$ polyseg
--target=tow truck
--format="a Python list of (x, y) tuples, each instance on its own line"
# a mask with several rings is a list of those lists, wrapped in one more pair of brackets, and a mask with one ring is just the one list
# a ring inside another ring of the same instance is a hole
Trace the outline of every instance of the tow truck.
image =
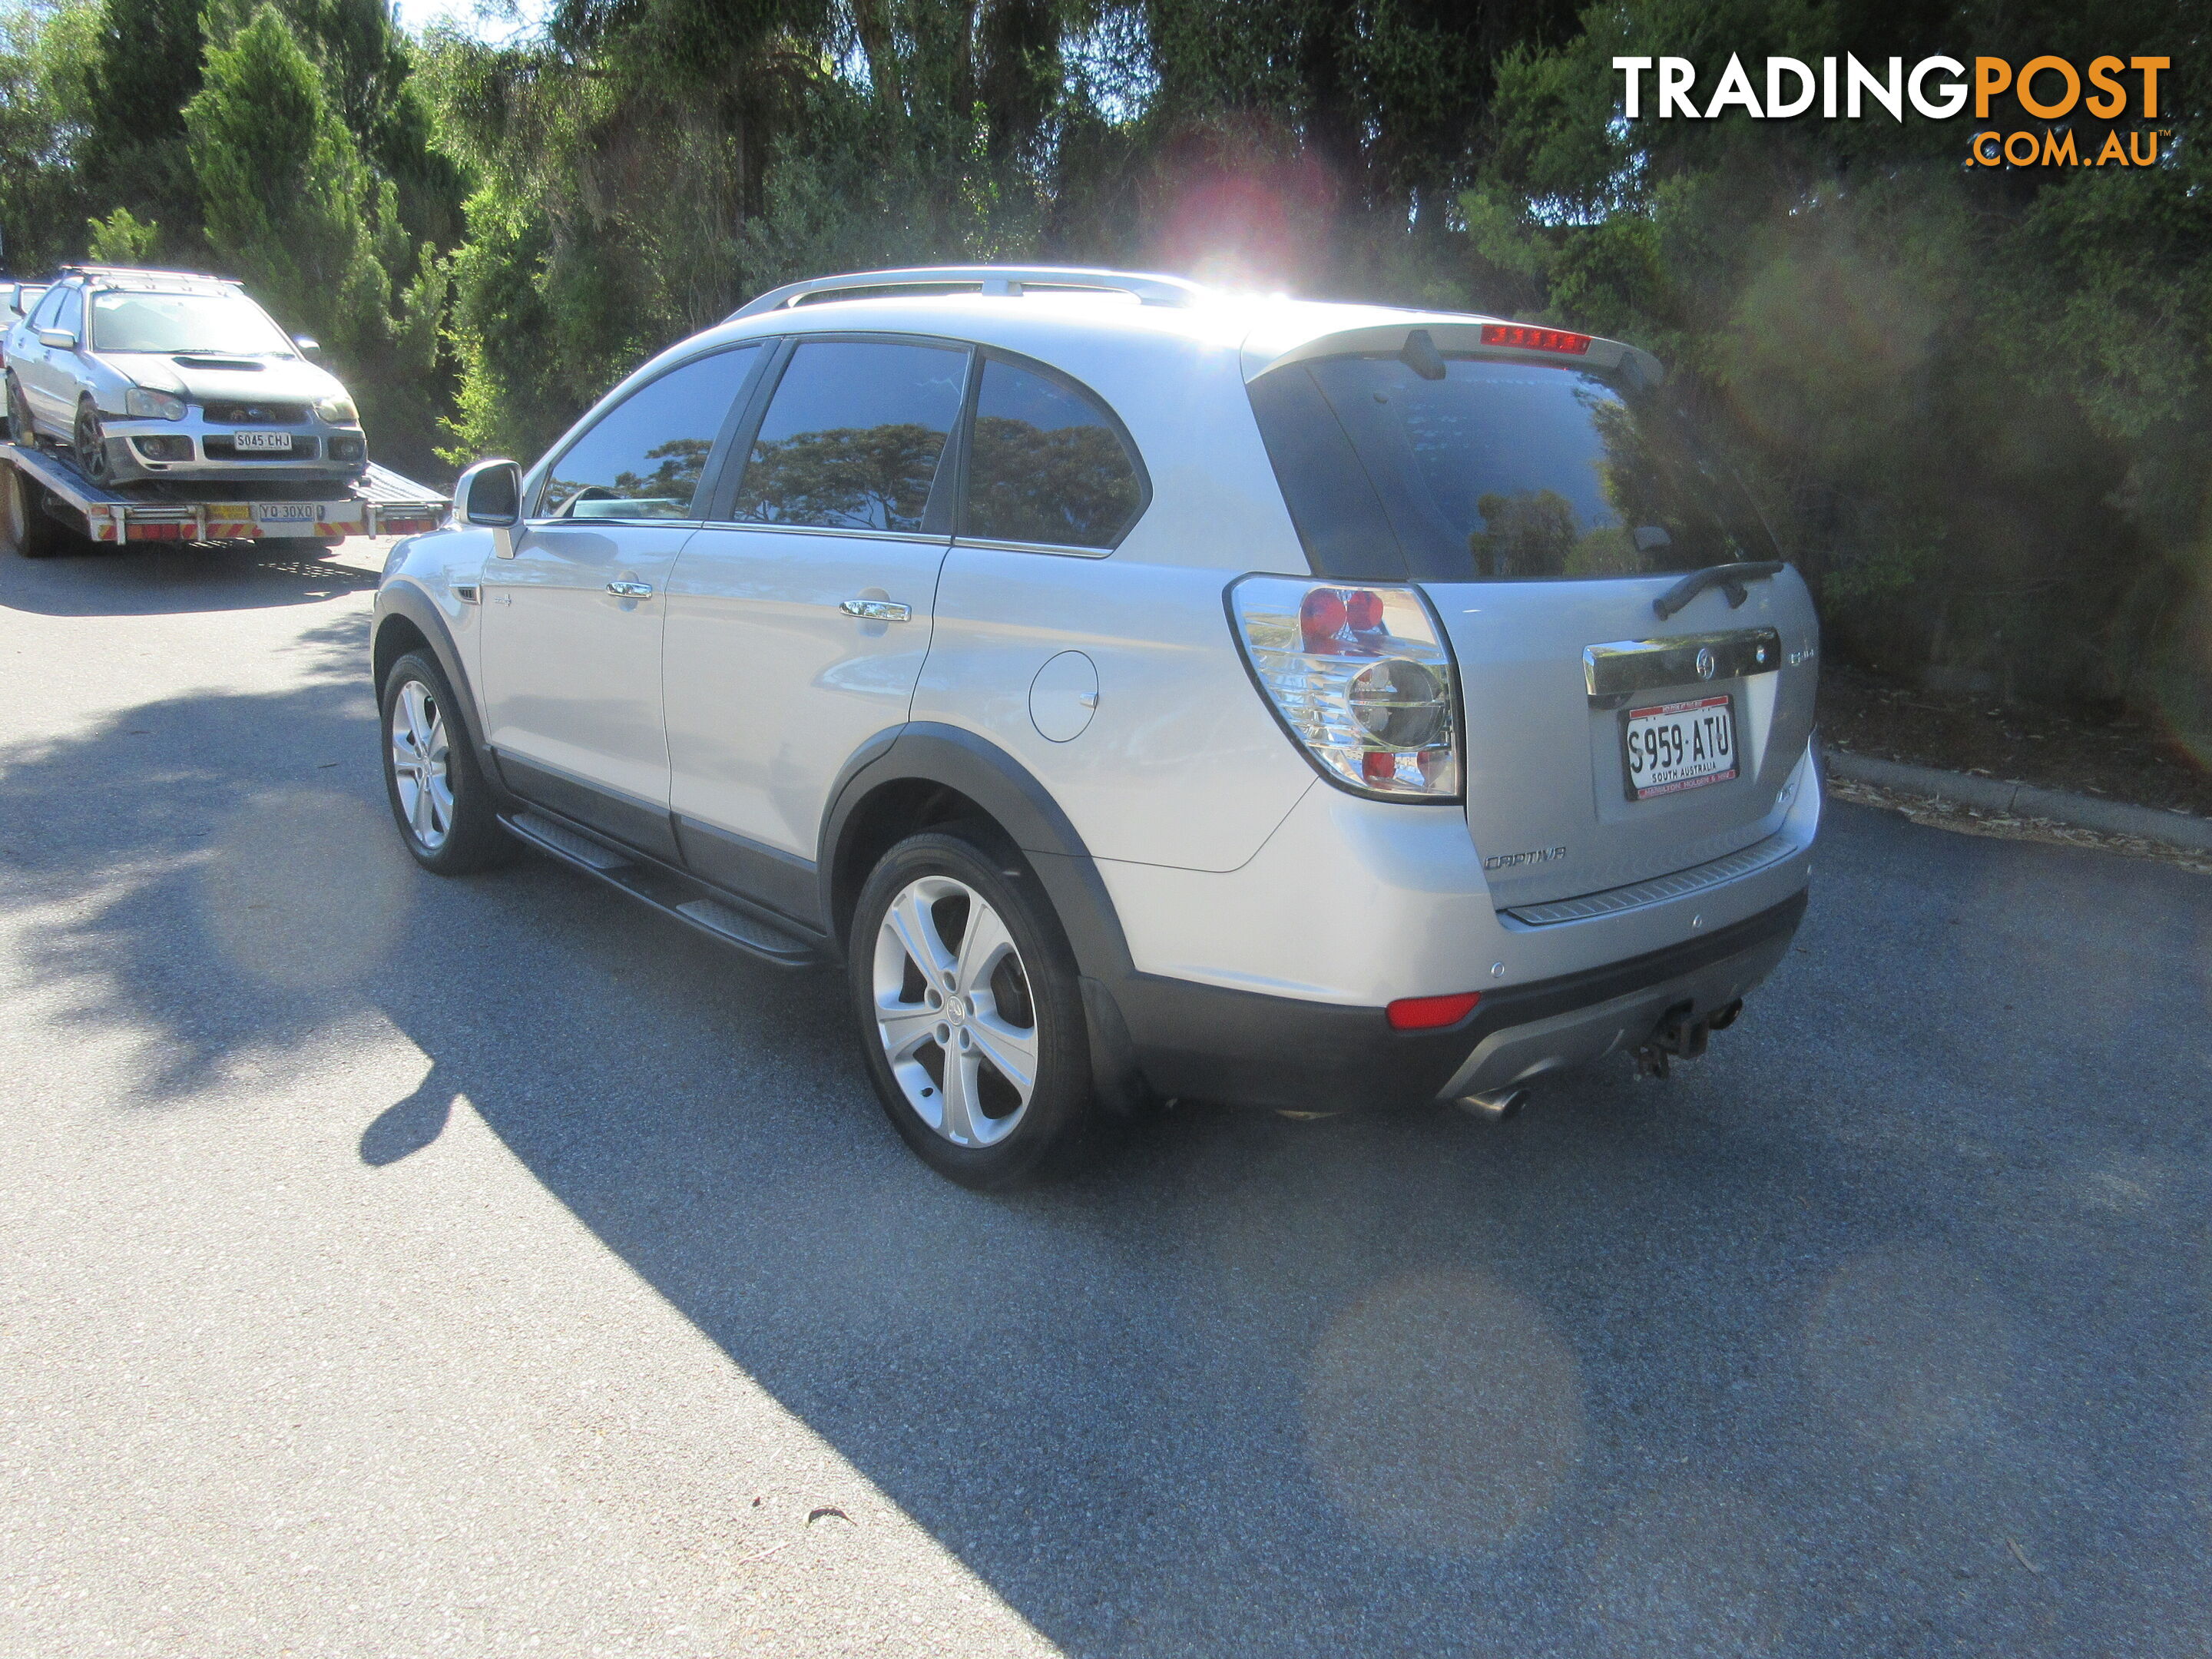
[(141, 542), (216, 543), (280, 541), (330, 545), (345, 538), (418, 533), (436, 528), (446, 518), (449, 500), (438, 491), (373, 462), (352, 486), (288, 481), (262, 483), (155, 482), (117, 486), (94, 485), (58, 452), (11, 440), (0, 443), (0, 549), (33, 558)]

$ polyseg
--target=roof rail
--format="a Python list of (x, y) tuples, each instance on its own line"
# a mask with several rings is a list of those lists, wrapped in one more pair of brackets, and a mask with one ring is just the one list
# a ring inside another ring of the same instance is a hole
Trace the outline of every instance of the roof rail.
[(69, 262), (58, 266), (58, 276), (74, 274), (162, 277), (220, 283), (235, 283), (237, 279), (206, 273), (177, 270), (161, 268), (137, 267), (88, 262)]
[(730, 320), (760, 315), (840, 294), (873, 289), (913, 288), (974, 289), (986, 295), (1018, 296), (1030, 288), (1055, 291), (1103, 291), (1131, 295), (1145, 305), (1188, 306), (1209, 292), (1203, 285), (1175, 276), (1085, 268), (998, 265), (948, 265), (865, 271), (817, 278), (789, 284), (763, 294), (731, 314)]

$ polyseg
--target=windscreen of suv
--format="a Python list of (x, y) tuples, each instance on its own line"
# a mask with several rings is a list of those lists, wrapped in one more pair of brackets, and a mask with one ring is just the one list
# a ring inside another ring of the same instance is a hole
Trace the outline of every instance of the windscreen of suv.
[(200, 353), (220, 355), (294, 355), (294, 346), (254, 303), (240, 296), (108, 290), (94, 299), (92, 346), (101, 352)]
[(1479, 358), (1447, 358), (1443, 379), (1426, 380), (1395, 356), (1327, 358), (1285, 367), (1253, 382), (1253, 404), (1289, 509), (1318, 574), (1448, 580), (1514, 580), (1658, 574), (1776, 555), (1755, 511), (1728, 475), (1697, 453), (1682, 426), (1646, 393), (1626, 392), (1583, 369)]

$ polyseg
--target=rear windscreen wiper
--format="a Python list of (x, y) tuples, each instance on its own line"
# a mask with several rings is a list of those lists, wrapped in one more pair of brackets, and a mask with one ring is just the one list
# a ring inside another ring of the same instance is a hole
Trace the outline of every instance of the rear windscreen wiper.
[(1724, 563), (1691, 573), (1653, 601), (1653, 611), (1662, 620), (1668, 619), (1708, 588), (1717, 586), (1724, 591), (1731, 609), (1741, 607), (1747, 597), (1746, 583), (1772, 577), (1787, 567), (1783, 561)]

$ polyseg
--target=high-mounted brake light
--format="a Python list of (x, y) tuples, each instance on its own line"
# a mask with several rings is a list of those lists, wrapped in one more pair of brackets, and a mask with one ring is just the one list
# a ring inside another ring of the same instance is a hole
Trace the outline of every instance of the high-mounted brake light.
[(1480, 335), (1482, 344), (1577, 356), (1587, 355), (1594, 337), (1574, 332), (1518, 325), (1483, 324)]
[(1357, 793), (1395, 799), (1455, 800), (1460, 791), (1453, 664), (1427, 605), (1415, 587), (1319, 582), (1286, 577), (1252, 576), (1231, 587), (1229, 605), (1239, 641), (1259, 685), (1287, 730), (1329, 781)]

